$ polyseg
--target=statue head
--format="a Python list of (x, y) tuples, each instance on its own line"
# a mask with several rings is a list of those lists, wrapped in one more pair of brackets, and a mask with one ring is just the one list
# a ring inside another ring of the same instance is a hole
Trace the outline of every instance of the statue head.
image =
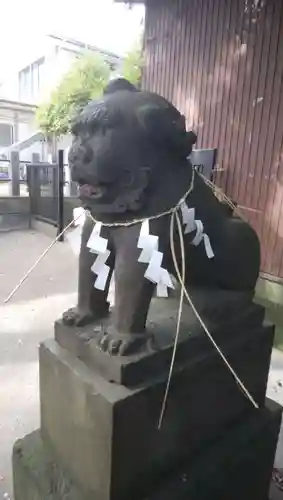
[(138, 90), (133, 84), (124, 78), (120, 77), (110, 80), (110, 81), (106, 86), (103, 91), (103, 95), (107, 95), (112, 94), (120, 90), (126, 90), (134, 92), (137, 92)]
[(69, 155), (69, 162), (72, 173), (72, 179), (79, 184), (80, 197), (83, 203), (95, 213), (113, 213), (137, 212), (142, 208), (153, 182), (167, 169), (176, 169), (189, 155), (196, 140), (195, 133), (186, 131), (185, 119), (174, 106), (157, 94), (140, 91), (123, 78), (109, 82), (101, 99), (90, 102), (76, 118), (72, 126), (73, 142)]

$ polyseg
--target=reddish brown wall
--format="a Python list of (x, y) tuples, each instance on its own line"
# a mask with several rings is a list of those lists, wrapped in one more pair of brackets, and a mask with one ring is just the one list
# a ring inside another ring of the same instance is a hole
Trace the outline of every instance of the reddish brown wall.
[(283, 278), (283, 59), (283, 0), (148, 0), (146, 18), (144, 87), (162, 94), (173, 102), (187, 116), (187, 124), (198, 131), (198, 147), (217, 147), (219, 151), (218, 166), (224, 171), (218, 174), (217, 182), (231, 198), (244, 207), (243, 213), (255, 227), (261, 239), (262, 247), (262, 271)]

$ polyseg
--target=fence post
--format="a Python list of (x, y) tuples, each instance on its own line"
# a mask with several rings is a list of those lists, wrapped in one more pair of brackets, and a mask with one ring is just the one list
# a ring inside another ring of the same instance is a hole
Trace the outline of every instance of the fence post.
[(72, 180), (71, 175), (71, 171), (68, 159), (70, 147), (66, 148), (66, 156), (65, 160), (66, 168), (66, 180), (68, 183), (68, 195), (72, 197), (73, 196), (77, 196), (78, 192), (77, 191), (77, 183), (73, 181)]
[[(59, 235), (62, 231), (64, 227), (64, 150), (58, 150), (58, 167), (57, 172), (58, 178), (57, 182), (58, 188), (58, 226), (57, 235)], [(64, 241), (64, 235), (60, 236), (59, 241)]]
[(64, 195), (66, 196), (70, 196), (71, 194), (71, 175), (70, 168), (68, 163), (68, 159), (69, 147), (67, 147), (64, 151)]
[(70, 196), (77, 196), (78, 194), (78, 187), (76, 182), (72, 181), (71, 180), (70, 191)]
[(10, 159), (11, 165), (11, 175), (10, 194), (13, 196), (20, 196), (20, 167), (19, 154), (17, 151), (13, 151), (12, 150)]
[(58, 180), (59, 182), (58, 171), (58, 167), (59, 169), (58, 162), (57, 163), (53, 163), (54, 167), (51, 171), (52, 189), (52, 195), (56, 200), (59, 195), (59, 187)]
[[(27, 177), (28, 191), (29, 192), (30, 204), (31, 213), (34, 214), (37, 212), (37, 207), (38, 201), (41, 195), (40, 180), (40, 174), (39, 169), (29, 166), (27, 170), (29, 173)], [(40, 156), (39, 153), (32, 153), (32, 164), (38, 164), (40, 160)]]
[(67, 192), (66, 194), (71, 197), (73, 196), (77, 196), (77, 183), (71, 180), (71, 172), (69, 164), (65, 164), (65, 171), (66, 175), (65, 180), (65, 188)]
[(38, 153), (32, 153), (32, 163), (39, 163), (40, 161), (40, 154)]

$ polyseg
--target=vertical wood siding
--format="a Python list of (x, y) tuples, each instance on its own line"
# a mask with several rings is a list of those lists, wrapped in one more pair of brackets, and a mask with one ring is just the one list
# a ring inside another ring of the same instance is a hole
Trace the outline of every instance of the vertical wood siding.
[(198, 148), (218, 147), (218, 172), (216, 181), (232, 199), (242, 207), (243, 214), (255, 228), (261, 240), (262, 248), (262, 271), (283, 279), (283, 0), (147, 0), (145, 46), (145, 66), (142, 87), (159, 93), (174, 103), (186, 116), (188, 125), (198, 132)]

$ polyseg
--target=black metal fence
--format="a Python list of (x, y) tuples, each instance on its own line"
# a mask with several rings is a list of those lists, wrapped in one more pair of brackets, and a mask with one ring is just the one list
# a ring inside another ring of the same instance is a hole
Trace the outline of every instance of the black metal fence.
[(19, 153), (12, 153), (11, 159), (7, 159), (0, 156), (0, 197), (21, 196), (27, 196), (26, 177), (27, 167), (28, 161), (20, 161), (19, 157)]
[[(0, 182), (8, 182), (12, 180), (11, 172), (10, 171), (10, 167), (11, 161), (7, 159), (4, 159), (0, 157)], [(19, 179), (20, 183), (25, 183), (26, 181), (26, 165), (31, 162), (26, 161), (28, 162), (19, 162)]]
[[(58, 163), (46, 163), (35, 161), (27, 165), (27, 186), (30, 199), (30, 205), (31, 215), (37, 219), (51, 224), (57, 227), (57, 234), (61, 233), (65, 224), (71, 221), (73, 209), (77, 204), (76, 198), (69, 197), (69, 203), (65, 203), (64, 191), (68, 182), (65, 178), (65, 168), (63, 157), (63, 150), (58, 151)], [(72, 185), (73, 195), (76, 189)], [(71, 194), (69, 188), (68, 193)], [(63, 240), (63, 237), (59, 239)]]
[(64, 163), (64, 159), (63, 150), (59, 150), (56, 163), (41, 162), (39, 153), (32, 153), (32, 162), (20, 160), (20, 155), (18, 151), (12, 151), (9, 160), (0, 156), (0, 198), (7, 197), (11, 197), (28, 196), (30, 201), (30, 213), (31, 217), (48, 223), (58, 228), (56, 233), (60, 234), (62, 230), (73, 218), (73, 209), (79, 205), (79, 201), (77, 197), (77, 184), (71, 181), (70, 176), (69, 166)]

